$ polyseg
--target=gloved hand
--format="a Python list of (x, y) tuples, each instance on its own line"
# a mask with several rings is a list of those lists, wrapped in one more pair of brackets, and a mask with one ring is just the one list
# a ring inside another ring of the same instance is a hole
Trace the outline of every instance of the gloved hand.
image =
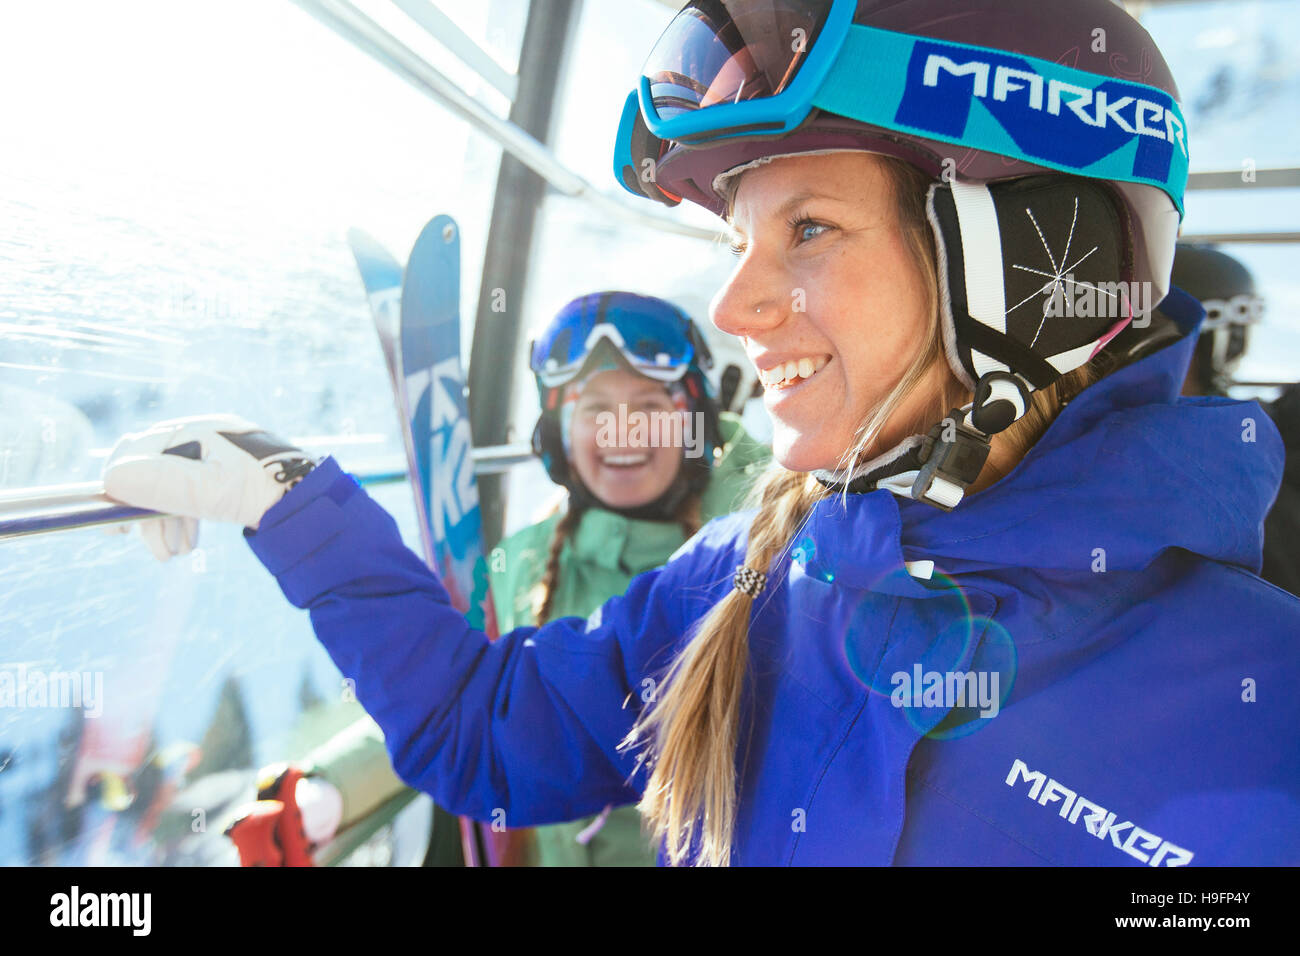
[(127, 434), (117, 443), (107, 461), (104, 474), (105, 493), (128, 505), (159, 511), (177, 517), (144, 523), (143, 534), (159, 561), (192, 549), (197, 541), (197, 519), (234, 522), (256, 531), (264, 513), (316, 466), (301, 449), (236, 416), (200, 416), (162, 422), (141, 433)]
[[(193, 518), (181, 517), (164, 517), (166, 518), (148, 519), (137, 522), (142, 537), (150, 550), (159, 561), (167, 561), (172, 557), (188, 553), (197, 547), (199, 522)], [(105, 525), (103, 529), (106, 534), (128, 534), (132, 529), (131, 524)]]
[(323, 779), (305, 775), (301, 769), (292, 765), (281, 764), (262, 770), (256, 802), (241, 807), (237, 817), (224, 831), (238, 849), (242, 866), (313, 866), (312, 853), (335, 835), (342, 816), (342, 796), (335, 787)]

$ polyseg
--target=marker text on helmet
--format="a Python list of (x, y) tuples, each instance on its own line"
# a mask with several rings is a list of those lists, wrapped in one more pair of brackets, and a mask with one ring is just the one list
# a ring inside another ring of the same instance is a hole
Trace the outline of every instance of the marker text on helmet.
[(854, 25), (823, 86), (811, 97), (814, 106), (831, 113), (892, 130), (979, 150), (1086, 177), (1149, 184), (1165, 190), (1181, 211), (1189, 163), (1186, 127), (1178, 102), (1155, 86), (1089, 72), (1039, 58)]

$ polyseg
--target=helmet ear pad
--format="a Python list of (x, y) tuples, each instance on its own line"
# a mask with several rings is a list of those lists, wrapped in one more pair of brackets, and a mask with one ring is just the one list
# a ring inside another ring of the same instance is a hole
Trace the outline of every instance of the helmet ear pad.
[(569, 487), (571, 469), (563, 447), (560, 421), (557, 414), (543, 412), (536, 423), (531, 439), (532, 452), (540, 458), (550, 478), (554, 483), (563, 487)]
[(1113, 192), (1104, 183), (1065, 175), (1040, 175), (993, 183), (934, 183), (928, 192), (927, 212), (936, 243), (941, 315), (947, 359), (959, 379), (971, 390), (989, 372), (1013, 373), (1031, 389), (1047, 387), (1063, 374), (1084, 364), (1135, 316), (1153, 306), (1132, 281), (1132, 245), (1127, 221)]

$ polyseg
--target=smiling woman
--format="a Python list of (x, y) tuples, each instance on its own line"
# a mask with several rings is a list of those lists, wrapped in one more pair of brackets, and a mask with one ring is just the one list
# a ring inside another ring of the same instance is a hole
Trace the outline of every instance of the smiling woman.
[[(901, 160), (859, 150), (764, 158), (718, 176), (740, 262), (713, 302), (712, 319), (720, 330), (739, 337), (762, 377), (774, 428), (773, 453), (783, 468), (770, 470), (751, 496), (757, 512), (750, 529), (744, 566), (772, 573), (818, 502), (829, 496), (826, 484), (888, 469), (890, 453), (952, 409), (970, 405), (973, 395), (949, 366), (943, 346), (936, 254), (926, 217), (927, 176)], [(659, 707), (649, 710), (628, 741), (643, 742), (657, 736), (654, 748), (681, 761), (681, 766), (708, 765), (726, 779), (727, 755), (737, 736), (738, 709), (733, 704), (721, 730), (700, 717), (711, 701), (738, 701), (752, 599), (737, 589), (705, 621), (691, 646), (729, 646), (730, 673), (719, 673), (712, 653), (683, 654)], [(966, 490), (979, 492), (1013, 469), (1067, 401), (1111, 367), (1110, 355), (1103, 353), (1030, 395), (1023, 414), (989, 442), (988, 460)], [(666, 832), (681, 825), (671, 810), (648, 799), (650, 814), (666, 814)], [(714, 797), (714, 820), (727, 815), (726, 800)], [(682, 772), (677, 781), (690, 793), (691, 777)], [(717, 754), (698, 758), (689, 751), (712, 749)]]
[[(551, 478), (567, 492), (563, 509), (503, 540), (491, 583), (502, 629), (538, 624), (567, 615), (589, 615), (608, 597), (625, 591), (631, 576), (663, 562), (708, 520), (731, 509), (769, 457), (765, 449), (750, 441), (736, 417), (718, 412), (704, 373), (711, 360), (699, 331), (680, 309), (663, 300), (614, 291), (579, 297), (561, 309), (534, 342), (532, 361), (542, 410), (533, 440)], [(651, 865), (656, 848), (642, 833), (636, 810), (609, 806), (601, 814), (535, 830), (536, 861), (543, 865)]]
[(573, 389), (576, 402), (572, 422), (571, 455), (574, 471), (596, 498), (612, 508), (635, 508), (657, 500), (676, 479), (683, 461), (683, 445), (660, 442), (659, 428), (649, 429), (648, 423), (659, 423), (660, 416), (685, 417), (663, 385), (625, 369), (607, 369), (592, 376)]
[[(711, 312), (762, 371), (777, 457), (744, 511), (708, 522), (661, 567), (647, 569), (585, 618), (550, 604), (493, 643), (455, 612), (440, 581), (401, 546), (385, 513), (328, 458), (264, 514), (247, 541), (294, 604), (311, 610), (316, 633), (382, 729), (397, 774), (454, 812), (515, 827), (551, 824), (634, 802), (666, 864), (1277, 865), (1300, 856), (1297, 700), (1253, 690), (1257, 672), (1283, 688), (1300, 681), (1300, 602), (1259, 580), (1261, 521), (1278, 490), (1283, 445), (1258, 404), (1178, 397), (1201, 309), (1168, 284), (1188, 167), (1177, 87), (1151, 37), (1111, 0), (701, 0), (687, 4), (650, 54), (620, 124), (614, 168), (628, 191), (672, 206), (685, 199), (732, 221), (739, 257)], [(625, 557), (635, 529), (597, 517), (617, 477), (645, 466), (632, 449), (576, 451), (577, 380), (622, 367), (662, 384), (689, 382), (696, 340), (633, 303), (615, 320), (611, 292), (580, 303), (533, 345), (542, 411), (534, 441), (596, 565)], [(1051, 314), (1061, 292), (1149, 283), (1122, 314)], [(683, 457), (675, 481), (648, 508), (669, 509), (689, 499), (691, 463)], [(1154, 343), (1143, 302), (1156, 303), (1179, 331)], [(1160, 107), (1168, 137), (1131, 112), (1138, 103)], [(617, 355), (613, 369), (586, 367), (599, 346)], [(596, 402), (597, 415), (628, 396), (612, 389)], [(555, 524), (549, 562), (568, 547)]]
[[(896, 158), (859, 151), (841, 151), (757, 162), (719, 177), (741, 262), (713, 301), (712, 319), (720, 330), (741, 338), (764, 383), (774, 426), (774, 453), (790, 471), (846, 474), (941, 418), (948, 409), (968, 403), (973, 393), (957, 379), (944, 356), (935, 245), (926, 216), (927, 176)], [(970, 487), (980, 491), (1015, 464), (1069, 398), (1102, 375), (1112, 362), (1104, 351), (1087, 364), (1034, 393), (1024, 416), (993, 439), (985, 472)], [(815, 191), (798, 191), (800, 183), (817, 183)], [(756, 288), (754, 274), (766, 285)]]
[[(860, 151), (801, 156), (762, 165), (727, 180), (731, 224), (740, 236), (741, 259), (729, 282), (714, 299), (712, 318), (720, 330), (742, 338), (752, 361), (764, 376), (768, 407), (774, 422), (774, 453), (788, 469), (805, 472), (844, 466), (850, 449), (871, 442), (887, 447), (924, 428), (954, 404), (963, 390), (943, 361), (938, 328), (937, 285), (931, 241), (919, 208), (908, 167)], [(889, 412), (888, 431), (884, 420), (869, 421), (880, 409)], [(785, 373), (783, 381), (771, 382), (778, 369)], [(804, 363), (792, 378), (790, 363)]]
[[(993, 150), (974, 126), (935, 118), (969, 116), (969, 98), (986, 96), (980, 72), (1011, 70), (1004, 55), (971, 44), (1034, 51), (1045, 59), (1016, 59), (1020, 79), (1066, 81), (1053, 73), (1077, 33), (1094, 24), (1132, 48), (1084, 68), (1104, 75), (1131, 53), (1150, 63), (1154, 49), (1141, 29), (1107, 4), (1052, 5), (1067, 22), (1047, 23), (1045, 6), (877, 2), (821, 4), (820, 41), (802, 64), (771, 39), (796, 20), (796, 4), (691, 4), (650, 53), (637, 107), (625, 115), (615, 162), (652, 160), (656, 176), (624, 185), (671, 205), (684, 196), (727, 216), (740, 262), (713, 302), (712, 319), (721, 330), (739, 337), (762, 377), (774, 428), (775, 468), (755, 491), (741, 572), (747, 582), (778, 575), (795, 539), (796, 562), (811, 574), (820, 537), (807, 534), (829, 493), (885, 489), (949, 509), (1013, 471), (1070, 399), (1115, 366), (1104, 346), (1140, 315), (1127, 310), (1118, 321), (1050, 325), (1045, 300), (1113, 280), (1134, 280), (1163, 297), (1182, 185), (1172, 172), (1162, 182), (1158, 163), (1178, 165), (1176, 150), (1124, 170), (1105, 189), (1042, 172), (1083, 170), (1060, 150), (1064, 127), (1027, 149)], [(745, 675), (762, 666), (750, 660), (755, 591), (738, 586), (714, 606), (672, 666), (654, 705), (644, 711), (624, 745), (645, 747), (652, 769), (641, 807), (673, 860), (729, 861), (738, 812), (734, 755), (740, 740)], [(903, 51), (891, 65), (907, 77), (897, 111), (858, 78), (867, 65), (884, 77), (893, 47)], [(1155, 52), (1151, 88), (1128, 84), (1177, 117), (1176, 89)], [(1010, 130), (1059, 122), (1017, 111), (1005, 83), (991, 112)], [(798, 129), (776, 140), (735, 136), (738, 126), (779, 116)], [(1097, 76), (1077, 73), (1071, 88), (1092, 98)], [(681, 101), (685, 87), (698, 88), (698, 103)], [(694, 69), (700, 82), (682, 85), (680, 72)], [(810, 90), (793, 89), (816, 69)], [(976, 79), (943, 82), (943, 71)], [(1025, 104), (1041, 111), (1041, 95)]]

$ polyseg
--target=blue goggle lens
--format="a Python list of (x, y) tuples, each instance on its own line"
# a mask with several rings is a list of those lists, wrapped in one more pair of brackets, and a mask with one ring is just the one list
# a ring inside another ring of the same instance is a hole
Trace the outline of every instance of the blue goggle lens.
[(533, 344), (530, 366), (534, 373), (557, 381), (576, 375), (595, 344), (591, 334), (603, 326), (596, 339), (607, 338), (615, 345), (634, 368), (653, 377), (675, 378), (694, 358), (695, 351), (685, 316), (645, 307), (632, 297), (620, 297), (620, 301), (610, 302), (606, 296), (589, 296), (570, 305)]

